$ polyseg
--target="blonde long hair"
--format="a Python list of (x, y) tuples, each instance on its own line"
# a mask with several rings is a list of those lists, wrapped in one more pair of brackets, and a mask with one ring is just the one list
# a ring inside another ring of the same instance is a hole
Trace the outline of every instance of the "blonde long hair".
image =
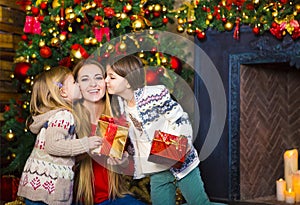
[[(76, 192), (76, 201), (78, 202), (83, 200), (86, 205), (94, 204), (93, 198), (94, 192), (94, 177), (92, 165), (92, 161), (91, 157), (87, 156), (80, 161), (80, 170), (77, 176), (77, 182), (75, 186)], [(107, 169), (108, 173), (108, 177), (109, 185), (108, 183), (109, 191), (109, 198), (114, 199), (118, 197), (124, 197), (124, 195), (130, 193), (125, 185), (123, 177), (119, 174), (114, 172)], [(81, 115), (81, 123), (86, 125), (77, 133), (79, 138), (86, 136), (90, 136), (91, 132), (90, 114), (81, 102), (76, 105), (75, 108), (78, 113), (82, 112), (85, 115)], [(85, 65), (93, 64), (96, 65), (105, 73), (103, 67), (100, 63), (96, 61), (91, 59), (82, 60), (77, 63), (73, 70), (74, 76), (77, 81), (79, 70)], [(108, 103), (105, 103), (106, 106), (103, 114), (110, 114), (110, 107), (107, 106)], [(108, 96), (106, 96), (105, 100), (108, 101), (110, 100)]]
[(60, 94), (60, 89), (68, 75), (72, 75), (72, 71), (68, 68), (63, 66), (58, 66), (50, 69), (51, 70), (44, 71), (36, 76), (32, 89), (30, 104), (30, 110), (31, 116), (33, 116), (45, 113), (51, 110), (59, 109), (60, 108), (69, 110), (73, 115), (75, 119), (76, 125), (76, 130), (80, 130), (80, 126), (81, 126), (78, 115), (73, 111), (73, 106), (72, 102), (66, 101)]

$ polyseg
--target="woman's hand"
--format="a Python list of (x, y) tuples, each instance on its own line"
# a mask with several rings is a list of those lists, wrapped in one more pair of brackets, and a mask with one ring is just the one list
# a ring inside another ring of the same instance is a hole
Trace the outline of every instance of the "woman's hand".
[(107, 159), (107, 163), (112, 166), (112, 168), (113, 170), (115, 166), (116, 168), (119, 166), (123, 167), (123, 168), (128, 166), (129, 162), (128, 157), (129, 155), (127, 151), (126, 150), (123, 154), (122, 159), (114, 158), (115, 157), (110, 157)]

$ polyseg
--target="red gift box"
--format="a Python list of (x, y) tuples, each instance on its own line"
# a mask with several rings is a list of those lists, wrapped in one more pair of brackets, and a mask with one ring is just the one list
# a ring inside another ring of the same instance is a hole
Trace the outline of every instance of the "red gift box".
[(154, 139), (153, 139), (149, 157), (148, 156), (148, 161), (171, 166), (177, 168), (181, 167), (182, 163), (185, 161), (185, 157), (187, 150), (188, 139), (184, 136), (178, 136), (166, 133), (159, 130), (156, 130), (154, 135)]
[(18, 187), (19, 183), (19, 178), (16, 177), (12, 175), (3, 175), (1, 178), (1, 184), (0, 189), (1, 197), (1, 201), (5, 201), (6, 202), (15, 200), (17, 196)]

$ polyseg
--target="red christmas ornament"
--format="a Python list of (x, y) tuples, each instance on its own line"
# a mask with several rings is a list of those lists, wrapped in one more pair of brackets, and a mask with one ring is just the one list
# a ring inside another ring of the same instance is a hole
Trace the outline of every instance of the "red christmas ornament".
[(51, 49), (47, 46), (43, 46), (40, 50), (40, 53), (41, 57), (45, 58), (49, 58), (52, 54), (52, 53)]
[(31, 65), (30, 64), (25, 62), (20, 62), (22, 63), (17, 63), (15, 66), (14, 70), (14, 74), (17, 79), (21, 81), (25, 79), (27, 76), (27, 72), (29, 69)]
[(166, 24), (170, 21), (169, 20), (167, 17), (164, 17), (162, 20), (163, 23)]
[(33, 15), (36, 16), (39, 14), (39, 8), (37, 7), (32, 7), (31, 10)]
[(59, 22), (59, 26), (62, 30), (66, 25), (66, 20), (60, 20)]
[(62, 66), (69, 67), (69, 69), (72, 65), (72, 61), (70, 57), (68, 57), (70, 56), (66, 57), (59, 61), (59, 65)]
[(113, 18), (111, 17), (115, 16), (115, 12), (114, 9), (109, 7), (105, 7), (104, 10), (105, 16), (108, 18)]
[(159, 82), (158, 79), (158, 73), (152, 70), (148, 69), (147, 68), (146, 75), (146, 83), (149, 85), (154, 85), (158, 83)]
[(41, 2), (40, 7), (42, 10), (43, 8), (43, 10), (47, 8), (47, 2), (43, 1), (44, 2)]
[(157, 11), (154, 11), (153, 14), (154, 17), (159, 17), (161, 13)]
[(258, 27), (254, 27), (252, 30), (254, 34), (258, 35), (260, 33), (260, 29)]
[(21, 38), (23, 41), (27, 41), (28, 40), (28, 36), (24, 34), (21, 36)]
[(177, 57), (173, 56), (171, 56), (170, 59), (171, 68), (178, 74), (180, 74), (182, 70), (182, 66), (181, 62)]
[(6, 105), (4, 107), (4, 111), (8, 112), (9, 110), (10, 112), (10, 106)]
[(199, 32), (197, 33), (197, 37), (200, 41), (201, 40), (205, 39), (206, 36), (204, 32)]
[(40, 15), (39, 17), (38, 15), (38, 20), (39, 22), (43, 22), (44, 20), (44, 16)]

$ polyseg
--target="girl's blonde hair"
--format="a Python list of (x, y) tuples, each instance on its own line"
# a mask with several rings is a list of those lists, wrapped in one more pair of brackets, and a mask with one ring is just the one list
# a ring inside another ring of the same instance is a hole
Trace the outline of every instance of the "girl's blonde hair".
[[(93, 187), (94, 177), (92, 165), (92, 161), (91, 157), (87, 156), (80, 161), (79, 174), (76, 174), (76, 185), (75, 189), (76, 195), (76, 201), (78, 202), (83, 200), (84, 204), (89, 205), (94, 203), (93, 199), (94, 193), (94, 185)], [(108, 169), (107, 168), (108, 174), (109, 199), (114, 199), (118, 197), (124, 197), (124, 195), (129, 193), (124, 181), (123, 177), (117, 173), (113, 172)], [(91, 136), (91, 129), (90, 114), (81, 101), (81, 103), (76, 104), (75, 108), (77, 113), (84, 113), (84, 116), (81, 117), (81, 123), (86, 125), (77, 133), (79, 138), (86, 136)], [(96, 65), (101, 69), (104, 74), (105, 72), (103, 67), (98, 61), (91, 59), (82, 60), (77, 63), (73, 70), (74, 76), (76, 81), (77, 80), (79, 72), (84, 65), (88, 65), (92, 64)], [(105, 107), (103, 114), (106, 114), (110, 115), (108, 107)], [(110, 100), (109, 97), (106, 97), (101, 100)]]
[(66, 78), (70, 75), (72, 75), (72, 71), (68, 68), (63, 66), (58, 66), (50, 69), (51, 70), (44, 71), (36, 76), (32, 89), (30, 104), (30, 110), (31, 116), (33, 116), (45, 113), (51, 110), (59, 109), (60, 108), (69, 110), (73, 115), (75, 120), (76, 126), (76, 130), (80, 130), (81, 125), (78, 116), (73, 111), (73, 106), (72, 102), (67, 101), (60, 95), (60, 91)]

